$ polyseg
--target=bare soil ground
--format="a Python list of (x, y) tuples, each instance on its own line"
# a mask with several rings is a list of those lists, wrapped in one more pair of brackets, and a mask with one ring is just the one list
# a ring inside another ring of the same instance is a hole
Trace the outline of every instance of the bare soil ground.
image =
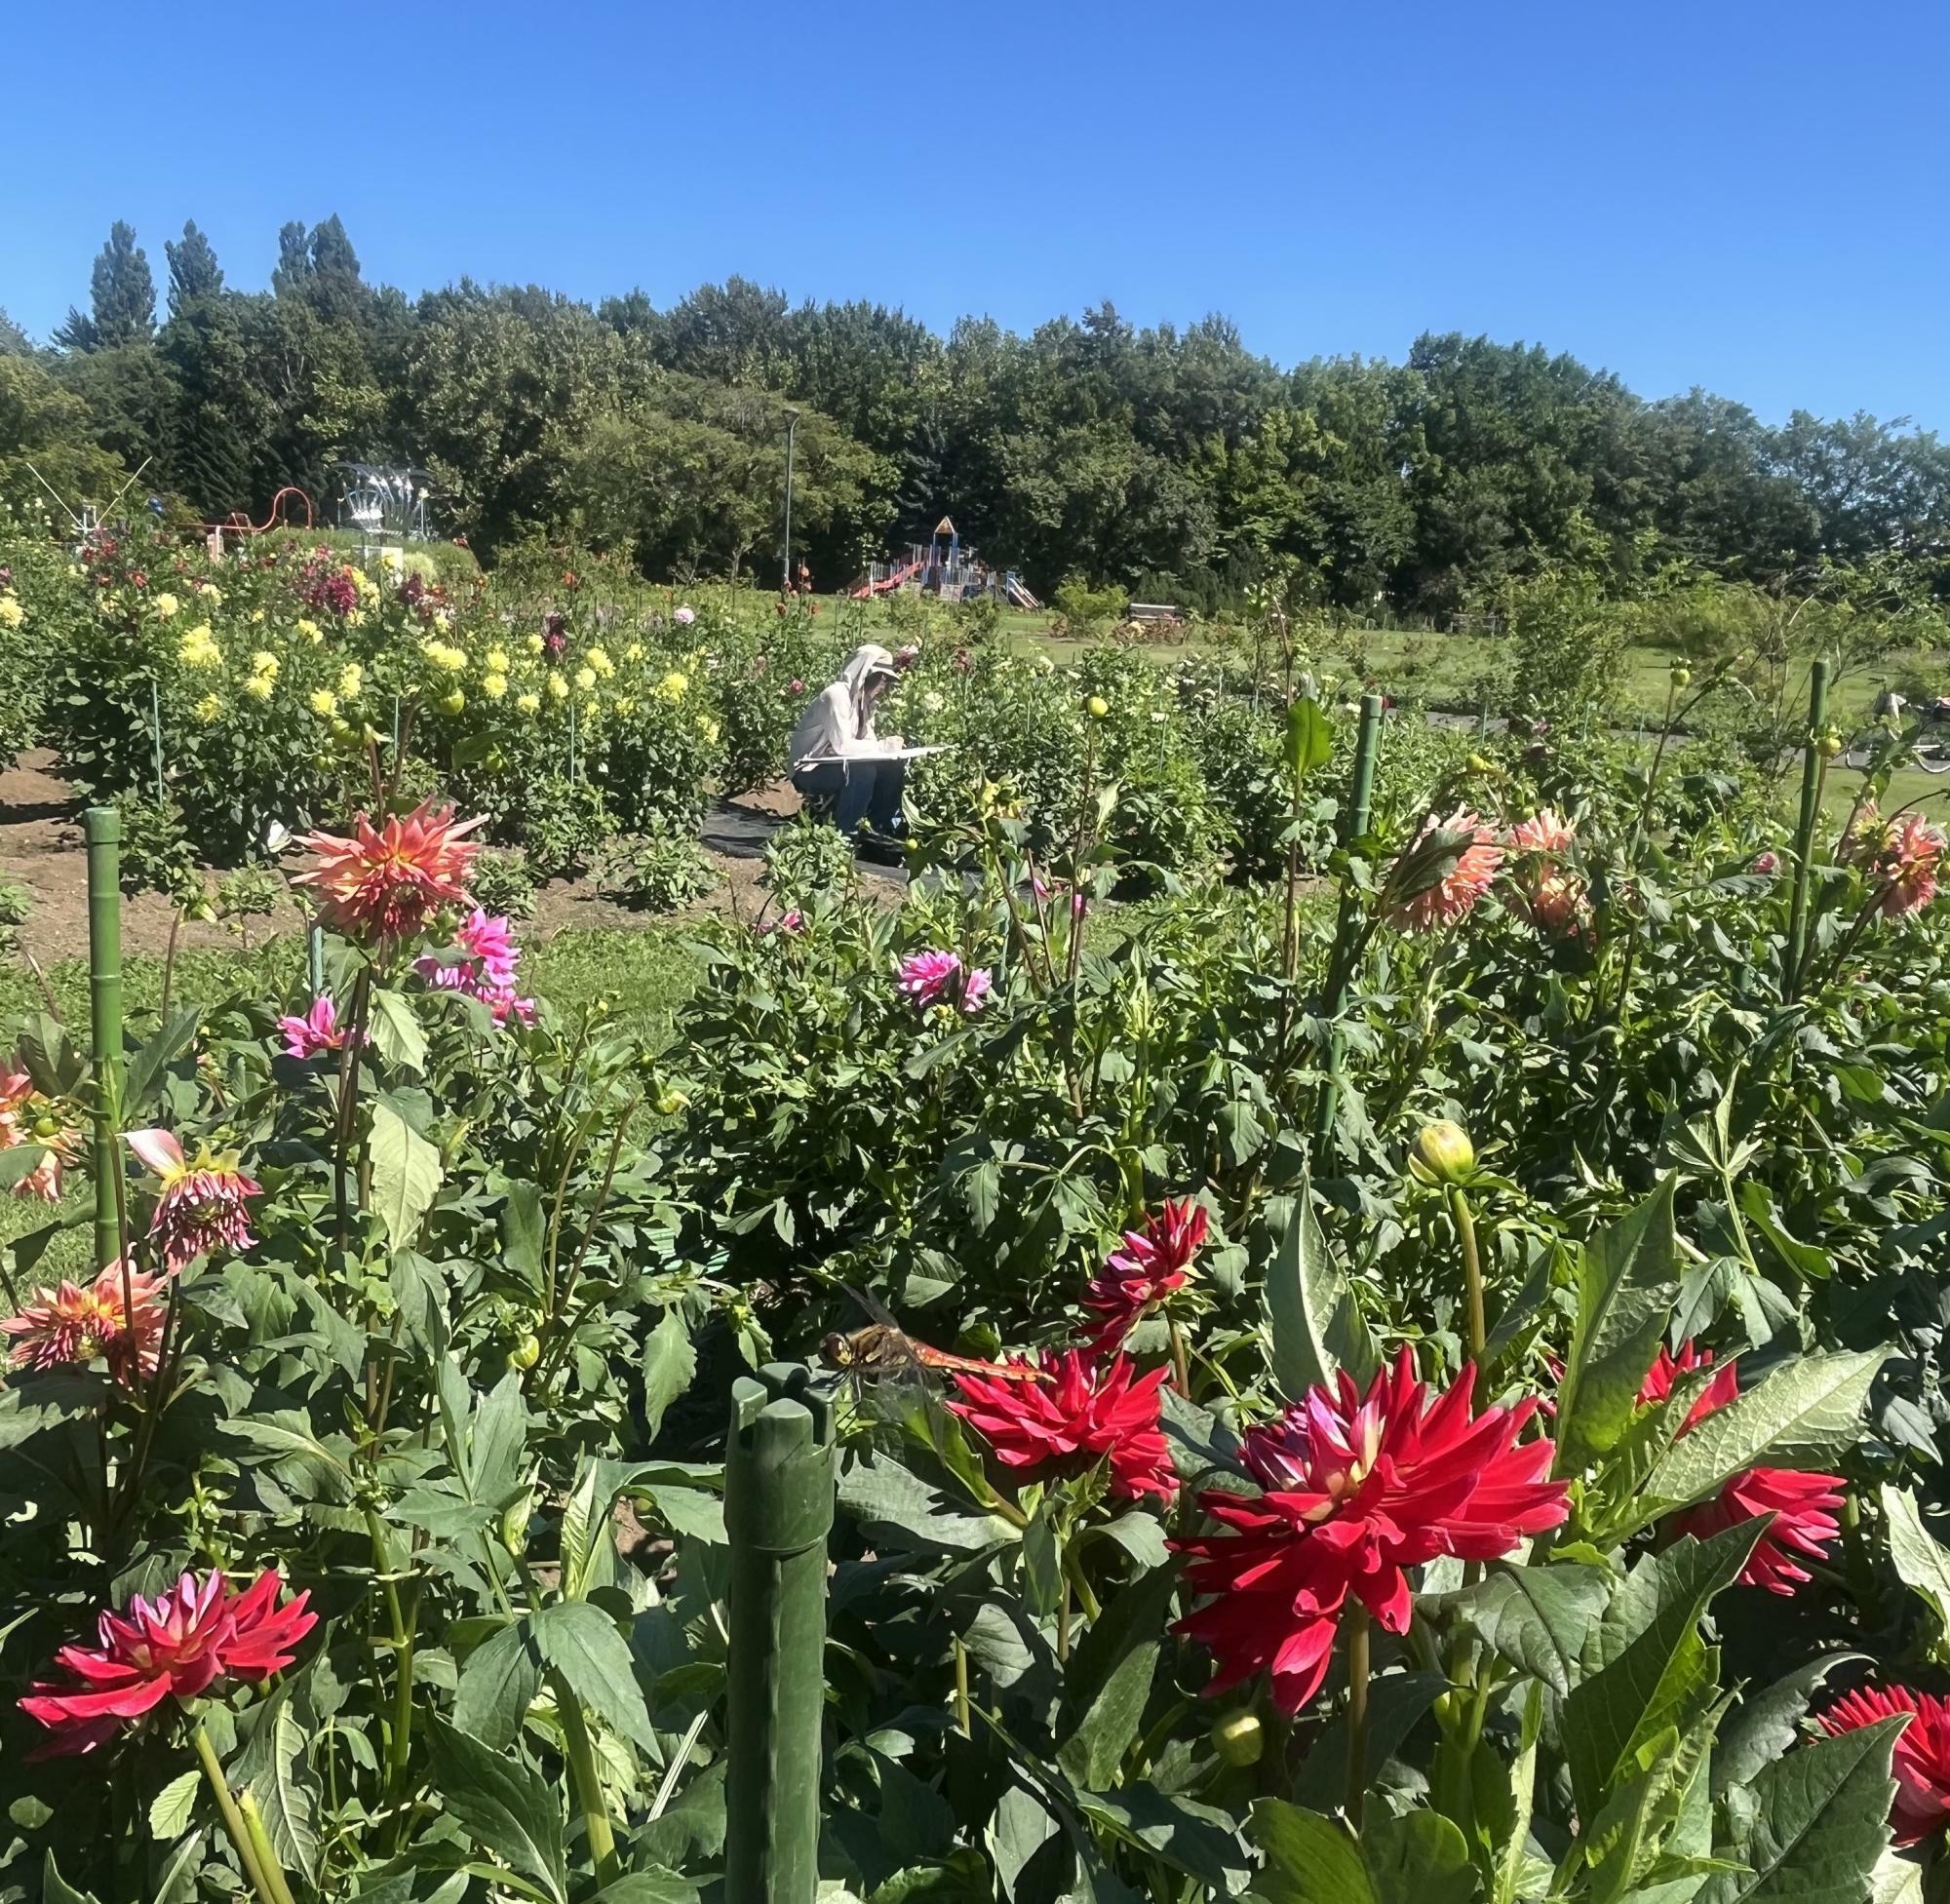
[[(33, 752), (0, 774), (0, 878), (27, 888), (34, 900), (20, 941), (42, 965), (86, 954), (87, 947), (86, 864), (81, 819), (82, 804), (69, 786), (53, 772), (53, 757)], [(706, 828), (707, 852), (721, 878), (689, 911), (755, 918), (764, 903), (759, 847), (768, 827), (799, 810), (798, 795), (783, 785), (720, 804)], [(549, 938), (561, 931), (586, 928), (636, 929), (659, 923), (659, 915), (620, 904), (600, 894), (593, 878), (555, 881), (540, 890), (530, 938)], [(157, 892), (125, 897), (122, 927), (125, 952), (160, 958), (168, 949), (174, 913), (170, 900)], [(194, 922), (181, 925), (177, 942), (181, 949), (236, 946), (238, 932), (225, 924)], [(251, 920), (254, 941), (297, 928), (296, 910), (273, 918)], [(214, 890), (217, 874), (206, 873), (206, 885)], [(731, 845), (735, 850), (715, 850), (712, 840)]]

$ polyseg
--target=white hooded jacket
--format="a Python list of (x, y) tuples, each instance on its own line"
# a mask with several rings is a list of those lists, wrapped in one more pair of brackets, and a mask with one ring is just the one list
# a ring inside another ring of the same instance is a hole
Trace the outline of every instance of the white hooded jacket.
[(879, 644), (864, 643), (851, 654), (839, 677), (808, 704), (795, 726), (789, 744), (789, 770), (796, 773), (803, 765), (827, 759), (885, 755), (887, 748), (875, 733), (873, 710), (866, 701), (866, 685), (871, 675), (897, 673), (892, 655)]

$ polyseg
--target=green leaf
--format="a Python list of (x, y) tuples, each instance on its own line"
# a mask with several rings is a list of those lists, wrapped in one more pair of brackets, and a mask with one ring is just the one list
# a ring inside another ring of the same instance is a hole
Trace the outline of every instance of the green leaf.
[(1015, 1542), (1019, 1536), (1013, 1525), (999, 1515), (961, 1515), (949, 1510), (919, 1477), (893, 1460), (856, 1459), (841, 1472), (838, 1492), (839, 1503), (865, 1527), (891, 1530), (908, 1537), (909, 1551), (976, 1552)]
[(565, 1601), (546, 1607), (527, 1620), (539, 1655), (578, 1700), (612, 1729), (647, 1754), (655, 1756), (656, 1745), (644, 1697), (635, 1676), (629, 1648), (610, 1616), (587, 1601)]
[(1497, 1653), (1563, 1697), (1568, 1696), (1585, 1641), (1609, 1600), (1613, 1579), (1603, 1568), (1562, 1562), (1550, 1565), (1499, 1567), (1476, 1586), (1451, 1597), (1449, 1605)]
[(1478, 1885), (1462, 1832), (1451, 1820), (1429, 1809), (1416, 1809), (1397, 1815), (1377, 1807), (1363, 1825), (1359, 1849), (1379, 1904), (1468, 1904)]
[(469, 1653), (459, 1673), (452, 1713), (454, 1725), (496, 1752), (508, 1749), (520, 1736), (525, 1718), (539, 1690), (542, 1666), (526, 1621), (520, 1621), (504, 1627)]
[(148, 1824), (151, 1837), (160, 1843), (172, 1843), (184, 1832), (191, 1819), (202, 1775), (198, 1768), (193, 1767), (166, 1784), (150, 1803)]
[(644, 1362), (644, 1401), (648, 1439), (655, 1440), (668, 1407), (687, 1390), (696, 1374), (698, 1364), (691, 1334), (681, 1308), (674, 1304), (668, 1307), (645, 1342)]
[(471, 1841), (541, 1889), (552, 1904), (566, 1904), (566, 1872), (560, 1803), (552, 1787), (522, 1755), (504, 1756), (428, 1712), (425, 1718), (433, 1781), (447, 1813), (468, 1834)]
[(1920, 1510), (1913, 1496), (1885, 1483), (1880, 1492), (1892, 1557), (1899, 1577), (1930, 1606), (1936, 1617), (1939, 1638), (1950, 1631), (1950, 1551), (1932, 1536), (1922, 1521)]
[[(1429, 1672), (1385, 1673), (1371, 1680), (1364, 1766), (1369, 1787), (1437, 1699), (1450, 1689), (1445, 1674)], [(1346, 1793), (1349, 1743), (1345, 1709), (1330, 1720), (1311, 1744), (1292, 1787), (1294, 1800), (1304, 1806), (1324, 1809), (1340, 1805)]]
[(383, 1222), (390, 1248), (403, 1249), (413, 1245), (421, 1222), (440, 1188), (443, 1173), (438, 1149), (410, 1126), (390, 1105), (380, 1101), (373, 1106), (370, 1141), (372, 1206)]
[(1579, 1310), (1559, 1395), (1557, 1474), (1575, 1474), (1616, 1445), (1631, 1418), (1644, 1377), (1653, 1364), (1679, 1291), (1673, 1271), (1676, 1244), (1673, 1222), (1674, 1178), (1669, 1175), (1648, 1200), (1589, 1240), (1579, 1259)]
[(316, 1882), (319, 1848), (317, 1816), (322, 1793), (308, 1761), (306, 1729), (293, 1709), (292, 1685), (280, 1686), (258, 1717), (249, 1742), (233, 1767), (236, 1782), (253, 1792), (279, 1864), (302, 1875), (308, 1885)]
[(1064, 1683), (1064, 1713), (1058, 1724), (1059, 1763), (1072, 1779), (1089, 1791), (1111, 1786), (1142, 1727), (1176, 1582), (1174, 1570), (1161, 1566), (1117, 1592), (1073, 1651)]
[(1713, 1676), (1697, 1625), (1713, 1596), (1736, 1578), (1758, 1538), (1764, 1524), (1756, 1519), (1726, 1530), (1703, 1542), (1684, 1535), (1663, 1552), (1643, 1559), (1616, 1594), (1584, 1649), (1581, 1679), (1565, 1702), (1563, 1729), (1580, 1815), (1596, 1818), (1614, 1782), (1629, 1772), (1636, 1748), (1668, 1728), (1687, 1731), (1712, 1691)]
[(1296, 780), (1329, 761), (1333, 751), (1333, 730), (1328, 719), (1316, 702), (1309, 698), (1296, 699), (1288, 711), (1285, 739), (1287, 763)]
[(1247, 1838), (1265, 1854), (1265, 1868), (1254, 1877), (1253, 1893), (1268, 1904), (1381, 1904), (1358, 1846), (1347, 1832), (1328, 1817), (1276, 1799), (1260, 1799), (1253, 1803), (1246, 1827)]
[(45, 1857), (40, 1895), (43, 1904), (99, 1904), (94, 1893), (78, 1889), (67, 1883), (58, 1871), (53, 1851), (49, 1850)]
[(1342, 1366), (1364, 1387), (1377, 1370), (1380, 1360), (1341, 1267), (1334, 1259), (1312, 1211), (1308, 1180), (1304, 1176), (1292, 1198), (1292, 1211), (1268, 1272), (1265, 1291), (1272, 1342), (1272, 1366), (1277, 1387), (1289, 1401), (1299, 1401), (1310, 1387), (1329, 1384)]
[(388, 989), (374, 988), (370, 994), (369, 1027), (374, 1048), (387, 1063), (424, 1075), (427, 1068), (427, 1039), (409, 1000), (404, 994)]
[(1678, 1507), (1715, 1495), (1725, 1482), (1768, 1457), (1773, 1466), (1813, 1469), (1857, 1444), (1861, 1435), (1861, 1410), (1887, 1350), (1870, 1351), (1805, 1355), (1777, 1367), (1753, 1389), (1700, 1420), (1675, 1443), (1651, 1474), (1642, 1493), (1648, 1500)]
[(675, 1873), (659, 1866), (627, 1874), (592, 1895), (589, 1904), (694, 1904), (699, 1895), (698, 1885)]
[(132, 1118), (143, 1109), (171, 1066), (191, 1043), (202, 1022), (201, 1007), (180, 1007), (128, 1061), (121, 1097), (121, 1109), (125, 1118)]
[(1764, 1768), (1785, 1753), (1799, 1736), (1799, 1723), (1808, 1708), (1813, 1692), (1833, 1670), (1866, 1656), (1852, 1651), (1823, 1654), (1786, 1674), (1763, 1690), (1744, 1693), (1729, 1722), (1723, 1725), (1712, 1762), (1712, 1783), (1715, 1793), (1748, 1786)]
[(1699, 1904), (1774, 1904), (1774, 1900), (1792, 1900), (1792, 1904), (1862, 1904), (1889, 1841), (1888, 1817), (1895, 1787), (1890, 1773), (1892, 1750), (1903, 1721), (1895, 1719), (1799, 1745), (1760, 1770), (1747, 1789), (1751, 1803), (1736, 1813), (1732, 1852), (1748, 1868), (1712, 1877), (1700, 1893)]
[(541, 1187), (528, 1180), (517, 1180), (508, 1184), (506, 1201), (499, 1220), (502, 1263), (539, 1296), (543, 1290), (545, 1230)]

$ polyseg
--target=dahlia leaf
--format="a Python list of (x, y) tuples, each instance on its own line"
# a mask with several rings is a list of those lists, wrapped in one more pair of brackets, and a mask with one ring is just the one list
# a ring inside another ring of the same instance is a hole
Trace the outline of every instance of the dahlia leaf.
[(370, 993), (369, 1012), (371, 1041), (381, 1057), (389, 1064), (424, 1075), (427, 1068), (428, 1049), (426, 1036), (409, 1001), (401, 992), (383, 988), (374, 988)]
[(541, 1663), (526, 1621), (505, 1625), (468, 1654), (459, 1674), (452, 1712), (453, 1724), (494, 1751), (504, 1751), (514, 1744), (540, 1685)]
[(539, 1296), (543, 1290), (545, 1227), (542, 1194), (539, 1185), (527, 1180), (517, 1180), (507, 1185), (507, 1198), (498, 1224), (503, 1265), (519, 1276), (531, 1291)]
[(1891, 1774), (1891, 1755), (1903, 1721), (1899, 1717), (1803, 1744), (1761, 1769), (1747, 1789), (1750, 1804), (1730, 1814), (1735, 1836), (1726, 1850), (1746, 1868), (1711, 1878), (1700, 1895), (1700, 1904), (1764, 1904), (1792, 1899), (1794, 1904), (1861, 1904), (1889, 1842), (1888, 1819), (1895, 1786)]
[(1950, 1552), (1926, 1527), (1913, 1495), (1886, 1484), (1880, 1490), (1892, 1557), (1899, 1577), (1929, 1605), (1936, 1617), (1939, 1641), (1950, 1628)]
[(379, 1102), (373, 1107), (370, 1146), (373, 1207), (383, 1221), (390, 1248), (410, 1248), (441, 1185), (443, 1175), (439, 1149), (416, 1132), (387, 1103)]
[(42, 1904), (98, 1904), (94, 1893), (78, 1889), (64, 1881), (58, 1868), (54, 1854), (51, 1850), (46, 1853), (41, 1889)]
[(1715, 1495), (1727, 1481), (1766, 1459), (1774, 1467), (1816, 1469), (1857, 1444), (1862, 1434), (1861, 1410), (1888, 1350), (1805, 1355), (1779, 1366), (1752, 1389), (1698, 1421), (1674, 1444), (1650, 1476), (1643, 1491), (1646, 1501), (1675, 1508)]
[(1497, 1566), (1478, 1585), (1456, 1596), (1450, 1604), (1488, 1646), (1520, 1670), (1548, 1686), (1560, 1698), (1569, 1696), (1586, 1638), (1608, 1603), (1613, 1582), (1604, 1569), (1558, 1562), (1540, 1566)]
[(192, 1816), (203, 1775), (198, 1768), (192, 1767), (165, 1785), (149, 1804), (148, 1824), (151, 1837), (159, 1843), (172, 1843), (186, 1829)]
[(1213, 1893), (1229, 1896), (1243, 1889), (1249, 1867), (1231, 1818), (1220, 1809), (1161, 1792), (1149, 1782), (1139, 1782), (1111, 1793), (1076, 1793), (1074, 1802), (1083, 1815), (1124, 1843), (1205, 1884)]
[(1848, 1651), (1823, 1654), (1778, 1679), (1763, 1690), (1744, 1694), (1725, 1729), (1713, 1757), (1712, 1783), (1716, 1795), (1749, 1785), (1765, 1767), (1780, 1757), (1799, 1736), (1799, 1723), (1806, 1713), (1813, 1693), (1839, 1666), (1862, 1659), (1866, 1655)]
[[(1384, 1674), (1370, 1681), (1364, 1779), (1370, 1787), (1449, 1685), (1446, 1675), (1426, 1671)], [(1329, 1810), (1341, 1803), (1346, 1789), (1348, 1750), (1345, 1709), (1337, 1713), (1312, 1743), (1293, 1784), (1294, 1798), (1303, 1805)]]
[(1454, 1822), (1432, 1810), (1417, 1808), (1398, 1815), (1377, 1808), (1361, 1830), (1360, 1851), (1379, 1904), (1468, 1904), (1478, 1885), (1463, 1835)]
[(166, 1024), (128, 1060), (119, 1107), (125, 1116), (140, 1113), (161, 1083), (171, 1065), (188, 1048), (202, 1023), (202, 1008), (193, 1006), (175, 1011)]
[(1261, 1798), (1253, 1803), (1246, 1830), (1249, 1838), (1265, 1856), (1265, 1867), (1254, 1876), (1253, 1895), (1268, 1904), (1381, 1904), (1357, 1844), (1332, 1819), (1284, 1801)]
[(504, 1862), (519, 1877), (533, 1881), (551, 1904), (566, 1904), (566, 1874), (562, 1814), (556, 1792), (525, 1757), (500, 1754), (430, 1712), (426, 1716), (432, 1777), (445, 1808), (477, 1845)]
[(526, 1620), (541, 1657), (580, 1703), (652, 1758), (657, 1750), (644, 1696), (634, 1674), (629, 1648), (610, 1616), (587, 1601), (563, 1601), (542, 1609)]
[(1000, 1515), (969, 1515), (951, 1512), (921, 1479), (895, 1461), (860, 1459), (845, 1469), (838, 1482), (838, 1500), (862, 1526), (891, 1530), (907, 1536), (912, 1545), (908, 1550), (972, 1553), (1015, 1542), (1020, 1537), (1014, 1526)]
[(1312, 1211), (1309, 1181), (1304, 1175), (1292, 1197), (1292, 1209), (1266, 1280), (1266, 1302), (1271, 1332), (1273, 1372), (1280, 1390), (1289, 1402), (1298, 1402), (1313, 1387), (1331, 1385), (1337, 1372), (1345, 1367), (1363, 1387), (1371, 1380), (1380, 1363), (1368, 1329), (1354, 1302), (1346, 1275), (1331, 1250)]
[(681, 1304), (674, 1303), (666, 1307), (658, 1324), (645, 1340), (644, 1359), (644, 1405), (647, 1440), (654, 1440), (669, 1406), (689, 1387), (698, 1367), (695, 1348)]
[(307, 1729), (294, 1711), (292, 1685), (280, 1686), (269, 1703), (258, 1715), (249, 1741), (234, 1767), (235, 1779), (254, 1795), (279, 1864), (302, 1874), (308, 1884), (315, 1881), (320, 1845), (316, 1819), (322, 1794), (307, 1754)]
[(1703, 1542), (1684, 1535), (1664, 1551), (1642, 1560), (1617, 1593), (1584, 1648), (1581, 1676), (1564, 1704), (1564, 1741), (1580, 1817), (1597, 1817), (1616, 1780), (1634, 1772), (1636, 1752), (1669, 1727), (1688, 1731), (1703, 1710), (1717, 1682), (1717, 1661), (1700, 1637), (1697, 1625), (1712, 1598), (1738, 1575), (1763, 1529), (1760, 1521), (1737, 1525)]
[(1142, 1727), (1176, 1582), (1174, 1571), (1161, 1566), (1117, 1592), (1075, 1648), (1065, 1678), (1063, 1711), (1058, 1723), (1059, 1764), (1076, 1783), (1088, 1790), (1103, 1790), (1112, 1783)]
[(1616, 1445), (1633, 1417), (1641, 1382), (1654, 1361), (1677, 1297), (1673, 1200), (1676, 1179), (1669, 1175), (1649, 1199), (1587, 1241), (1579, 1263), (1579, 1312), (1559, 1392), (1557, 1475), (1575, 1474)]

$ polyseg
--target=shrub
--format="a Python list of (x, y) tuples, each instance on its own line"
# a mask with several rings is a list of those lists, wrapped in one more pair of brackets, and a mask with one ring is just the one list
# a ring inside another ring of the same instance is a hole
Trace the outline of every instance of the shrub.
[(718, 874), (694, 834), (661, 825), (648, 833), (623, 835), (611, 841), (604, 851), (599, 869), (600, 890), (630, 905), (660, 913), (676, 912), (716, 885)]
[(1082, 577), (1072, 575), (1059, 585), (1052, 599), (1059, 621), (1059, 633), (1069, 639), (1085, 641), (1099, 638), (1123, 616), (1128, 602), (1128, 593), (1119, 587), (1092, 588)]

